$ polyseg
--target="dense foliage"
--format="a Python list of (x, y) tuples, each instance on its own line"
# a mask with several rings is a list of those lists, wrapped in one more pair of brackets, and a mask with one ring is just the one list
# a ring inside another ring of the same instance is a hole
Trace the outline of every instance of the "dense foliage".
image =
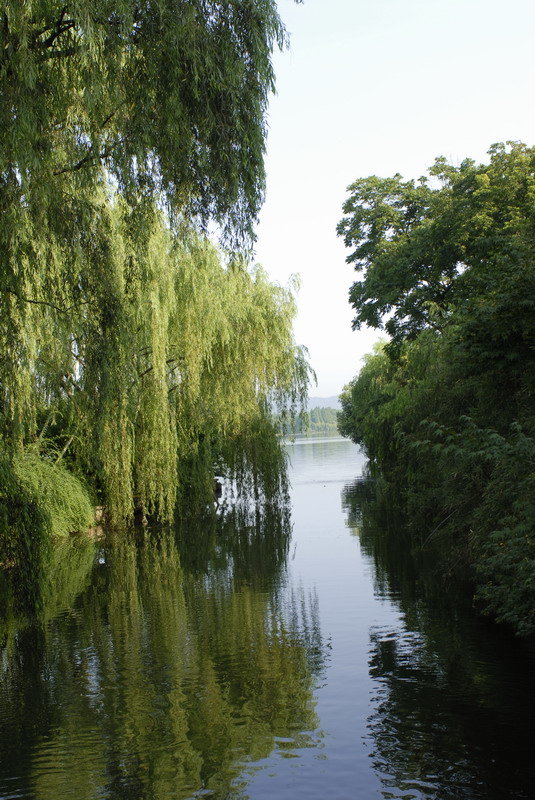
[[(28, 453), (47, 462), (46, 485), (76, 476), (79, 491), (105, 507), (111, 523), (130, 519), (135, 505), (163, 519), (171, 519), (178, 498), (211, 497), (215, 467), (260, 497), (281, 486), (281, 453), (269, 411), (274, 402), (292, 415), (307, 393), (308, 367), (292, 336), (293, 290), (271, 285), (262, 270), (249, 268), (245, 257), (264, 192), (265, 111), (274, 80), (271, 59), (273, 47), (285, 45), (286, 35), (273, 0), (209, 2), (205, 0), (98, 0), (88, 3), (71, 0), (5, 0), (0, 21), (0, 443), (7, 480), (0, 485), (0, 561), (10, 558), (2, 543), (13, 540), (13, 525), (20, 523), (17, 536), (39, 538), (37, 531), (82, 527), (78, 511), (68, 524), (46, 510), (21, 478), (15, 463), (28, 463)], [(12, 514), (14, 498), (25, 498), (29, 530), (24, 534), (24, 514)], [(211, 224), (228, 250), (218, 252), (205, 236)]]
[(20, 219), (27, 216), (34, 226), (29, 242), (48, 227), (53, 235), (63, 224), (73, 237), (72, 215), (89, 213), (94, 186), (102, 184), (102, 166), (131, 201), (162, 195), (176, 212), (220, 221), (231, 235), (249, 232), (263, 196), (264, 182), (263, 160), (267, 98), (275, 83), (270, 57), (274, 45), (283, 46), (286, 37), (274, 0), (160, 0), (156, 3), (139, 0), (66, 0), (3, 0), (0, 30), (0, 148), (3, 212)]
[(491, 148), (489, 164), (478, 165), (468, 159), (457, 168), (438, 158), (429, 179), (403, 182), (399, 175), (387, 180), (372, 177), (354, 183), (339, 230), (352, 252), (349, 259), (364, 276), (351, 288), (351, 299), (356, 312), (355, 328), (364, 323), (385, 328), (392, 337), (387, 345), (379, 346), (341, 396), (340, 431), (365, 447), (373, 464), (391, 481), (403, 489), (404, 503), (418, 544), (440, 539), (448, 553), (452, 569), (468, 568), (476, 587), (476, 602), (499, 620), (511, 623), (522, 635), (535, 632), (535, 413), (534, 392), (535, 370), (535, 150), (517, 142)]

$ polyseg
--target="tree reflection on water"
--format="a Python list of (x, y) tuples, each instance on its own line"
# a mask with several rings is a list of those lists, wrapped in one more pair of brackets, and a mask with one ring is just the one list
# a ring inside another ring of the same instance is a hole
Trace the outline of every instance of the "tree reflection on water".
[(438, 553), (413, 549), (402, 520), (395, 516), (395, 498), (384, 494), (384, 487), (366, 478), (344, 488), (343, 503), (349, 526), (358, 537), (363, 552), (374, 565), (376, 595), (396, 605), (401, 617), (397, 626), (371, 627), (369, 670), (375, 682), (374, 711), (367, 723), (373, 745), (372, 762), (383, 783), (383, 797), (483, 800), (519, 800), (533, 797), (535, 785), (532, 770), (532, 736), (535, 701), (533, 682), (534, 654), (530, 646), (475, 615), (466, 586), (455, 585), (440, 572)]
[[(40, 624), (11, 620), (3, 628), (0, 740), (0, 794), (16, 790), (20, 797), (59, 798), (185, 798), (200, 795), (213, 798), (241, 797), (245, 788), (244, 769), (271, 752), (277, 738), (285, 738), (287, 748), (307, 747), (317, 723), (312, 692), (317, 674), (322, 669), (324, 649), (319, 626), (316, 599), (286, 586), (285, 569), (290, 530), (287, 514), (260, 516), (235, 513), (201, 523), (189, 523), (187, 530), (110, 535), (99, 547), (73, 595), (59, 604), (51, 595), (45, 620)], [(72, 553), (64, 552), (62, 566), (67, 574)]]

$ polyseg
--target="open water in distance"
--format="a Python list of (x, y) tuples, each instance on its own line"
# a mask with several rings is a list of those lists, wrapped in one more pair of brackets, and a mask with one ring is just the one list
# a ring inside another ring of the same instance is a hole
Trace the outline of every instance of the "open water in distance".
[(408, 556), (400, 537), (388, 537), (373, 511), (370, 486), (360, 478), (364, 460), (355, 445), (334, 437), (297, 440), (288, 446), (292, 463), (292, 521), (275, 514), (263, 519), (252, 516), (165, 533), (72, 542), (55, 551), (43, 623), (38, 626), (6, 610), (0, 624), (0, 797), (40, 800), (180, 800), (200, 797), (215, 800), (372, 800), (376, 798), (494, 800), (535, 798), (534, 751), (535, 690), (533, 650), (502, 631), (476, 619), (461, 597), (452, 601), (439, 576)]

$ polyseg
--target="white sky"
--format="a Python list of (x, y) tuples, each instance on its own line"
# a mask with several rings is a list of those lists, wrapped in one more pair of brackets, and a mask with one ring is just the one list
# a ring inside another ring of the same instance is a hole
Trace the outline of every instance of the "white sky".
[(336, 395), (359, 370), (362, 357), (381, 333), (374, 331), (352, 332), (348, 290), (356, 275), (345, 261), (347, 253), (335, 231), (348, 185), (359, 177), (375, 174), (386, 177), (399, 172), (406, 178), (423, 175), (439, 154), (457, 163), (467, 156), (483, 162), (490, 144), (513, 139), (535, 145), (535, 0), (307, 0), (300, 6), (289, 0), (279, 0), (279, 10), (291, 35), (291, 49), (275, 57), (278, 94), (270, 102), (267, 162), (267, 199), (260, 218), (256, 257), (275, 282), (286, 285), (290, 274), (300, 273), (299, 314), (295, 327), (296, 341), (309, 347), (312, 364), (318, 376), (318, 388), (311, 387), (312, 396)]

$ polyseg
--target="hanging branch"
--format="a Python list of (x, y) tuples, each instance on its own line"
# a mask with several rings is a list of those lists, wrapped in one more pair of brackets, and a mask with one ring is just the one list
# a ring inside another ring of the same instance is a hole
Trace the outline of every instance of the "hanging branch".
[(66, 308), (62, 308), (48, 301), (24, 297), (16, 291), (8, 287), (2, 287), (0, 291), (11, 295), (15, 297), (20, 301), (36, 305), (42, 305), (50, 308), (60, 313), (68, 313), (75, 309), (79, 308), (80, 306), (87, 305), (91, 303), (89, 300), (80, 302), (72, 305)]
[(55, 410), (56, 409), (52, 408), (46, 419), (46, 420), (38, 436), (37, 441), (38, 445), (42, 442), (44, 435), (50, 424), (55, 414)]
[[(183, 358), (177, 358), (173, 359), (167, 359), (165, 363), (168, 365), (174, 364), (175, 366), (171, 367), (169, 371), (169, 375), (172, 374), (184, 360)], [(141, 373), (138, 373), (138, 378), (141, 379), (147, 374), (153, 371), (154, 367), (155, 366), (151, 365)]]
[[(91, 151), (88, 153), (81, 159), (73, 165), (67, 166), (53, 172), (54, 177), (70, 172), (74, 172), (78, 171), (91, 162), (99, 162), (109, 157), (112, 153), (114, 148), (110, 147), (106, 147), (99, 153), (94, 153)], [(120, 146), (124, 144), (124, 142), (119, 142)]]

